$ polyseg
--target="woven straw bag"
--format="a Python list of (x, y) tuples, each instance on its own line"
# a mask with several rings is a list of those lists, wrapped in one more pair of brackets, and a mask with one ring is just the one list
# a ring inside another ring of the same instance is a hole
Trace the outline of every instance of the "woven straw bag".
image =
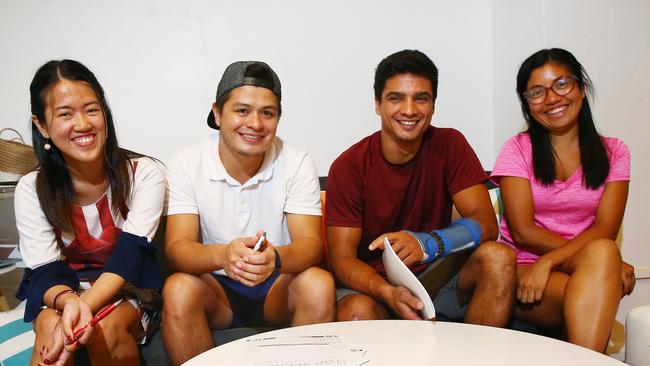
[[(4, 128), (0, 130), (0, 172), (4, 172), (23, 175), (35, 169), (38, 165), (32, 146), (25, 144), (23, 139), (19, 132), (11, 128)], [(8, 131), (15, 133), (18, 136), (11, 139), (6, 139), (2, 137), (2, 134)]]

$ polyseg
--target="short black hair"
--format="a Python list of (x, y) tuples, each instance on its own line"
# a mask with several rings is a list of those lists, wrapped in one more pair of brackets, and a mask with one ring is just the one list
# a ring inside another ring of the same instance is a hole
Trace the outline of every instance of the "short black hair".
[(387, 80), (395, 75), (408, 73), (425, 77), (430, 81), (432, 89), (433, 99), (435, 100), (437, 95), (438, 79), (438, 70), (432, 60), (423, 53), (417, 50), (403, 50), (392, 54), (382, 60), (377, 67), (375, 74), (374, 87), (375, 97), (377, 101), (381, 102), (381, 96)]

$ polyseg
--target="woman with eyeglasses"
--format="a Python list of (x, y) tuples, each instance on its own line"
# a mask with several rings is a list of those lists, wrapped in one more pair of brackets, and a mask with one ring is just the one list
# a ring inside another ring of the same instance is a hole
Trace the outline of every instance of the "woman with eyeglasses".
[(601, 352), (605, 351), (621, 297), (631, 293), (635, 285), (634, 268), (623, 261), (615, 240), (620, 228), (626, 204), (630, 174), (630, 155), (627, 146), (619, 139), (602, 136), (596, 131), (587, 96), (592, 93), (592, 84), (584, 68), (569, 51), (554, 48), (539, 50), (524, 61), (517, 74), (517, 92), (528, 129), (505, 142), (494, 166), (491, 178), (500, 185), (505, 210), (500, 241), (513, 247), (517, 254), (517, 283), (515, 314), (517, 318), (542, 328), (558, 328), (564, 325), (564, 334), (569, 342)]
[(139, 350), (137, 345), (154, 327), (161, 307), (160, 298), (156, 291), (163, 286), (156, 266), (151, 239), (156, 231), (162, 211), (165, 188), (164, 173), (153, 159), (119, 148), (111, 112), (101, 85), (92, 72), (79, 62), (69, 60), (49, 61), (39, 68), (30, 84), (33, 145), (40, 167), (21, 178), (15, 190), (15, 208), (21, 255), (27, 267), (17, 297), (26, 301), (24, 320), (32, 323), (36, 334), (30, 365), (69, 365), (73, 352), (83, 345), (93, 365), (139, 365)]

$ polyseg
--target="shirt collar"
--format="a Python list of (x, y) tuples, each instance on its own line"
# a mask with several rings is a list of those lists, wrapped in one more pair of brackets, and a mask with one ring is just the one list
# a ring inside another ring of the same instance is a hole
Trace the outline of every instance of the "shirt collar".
[[(219, 132), (205, 143), (203, 149), (203, 154), (207, 154), (212, 161), (210, 179), (217, 181), (224, 181), (231, 185), (240, 185), (238, 181), (237, 181), (228, 174), (219, 156), (218, 150), (219, 144)], [(260, 168), (254, 176), (241, 186), (247, 186), (255, 184), (261, 181), (265, 181), (271, 179), (273, 172), (274, 166), (273, 162), (275, 161), (282, 142), (280, 138), (276, 136), (265, 154), (264, 159)]]

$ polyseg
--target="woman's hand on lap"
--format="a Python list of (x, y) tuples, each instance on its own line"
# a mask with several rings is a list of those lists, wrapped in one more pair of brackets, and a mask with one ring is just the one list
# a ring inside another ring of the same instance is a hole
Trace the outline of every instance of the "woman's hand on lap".
[(622, 296), (630, 295), (634, 289), (636, 280), (633, 266), (624, 261), (622, 263), (622, 279), (623, 289)]
[(541, 300), (553, 267), (551, 262), (542, 256), (524, 273), (519, 277), (516, 296), (519, 301), (525, 304), (528, 303), (532, 303)]

